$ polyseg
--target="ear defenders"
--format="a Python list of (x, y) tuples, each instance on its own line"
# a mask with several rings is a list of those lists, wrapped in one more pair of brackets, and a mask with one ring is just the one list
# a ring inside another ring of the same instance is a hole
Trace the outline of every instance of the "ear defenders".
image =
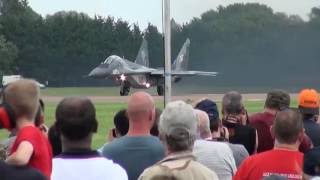
[(15, 128), (16, 123), (15, 122), (15, 115), (12, 108), (11, 109), (10, 105), (4, 102), (0, 106), (0, 128), (4, 128), (10, 130), (14, 128)]

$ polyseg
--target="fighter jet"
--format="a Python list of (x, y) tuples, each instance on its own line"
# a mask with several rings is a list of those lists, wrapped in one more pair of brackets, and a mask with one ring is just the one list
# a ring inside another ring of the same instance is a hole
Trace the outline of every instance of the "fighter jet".
[[(164, 68), (149, 68), (148, 42), (144, 39), (143, 40), (137, 56), (134, 62), (128, 60), (115, 55), (112, 55), (107, 58), (98, 66), (91, 71), (88, 76), (90, 77), (104, 79), (112, 79), (118, 85), (120, 85), (120, 96), (126, 96), (130, 93), (130, 88), (145, 89), (156, 86), (157, 90), (159, 96), (162, 96), (164, 92)], [(180, 81), (183, 76), (192, 76), (196, 75), (209, 76), (215, 76), (219, 73), (215, 72), (193, 71), (187, 71), (189, 55), (190, 40), (187, 39), (181, 49), (177, 57), (172, 65), (172, 69), (171, 73), (172, 77), (172, 81), (175, 83)]]

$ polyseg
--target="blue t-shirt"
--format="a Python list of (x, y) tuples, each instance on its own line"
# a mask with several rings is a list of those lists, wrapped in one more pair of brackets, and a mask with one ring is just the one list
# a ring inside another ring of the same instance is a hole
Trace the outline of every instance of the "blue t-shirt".
[(157, 162), (164, 158), (165, 153), (164, 152), (164, 148), (159, 139), (150, 135), (151, 136), (125, 136), (114, 140), (110, 143), (105, 145), (102, 151), (102, 155), (112, 160), (122, 166), (127, 172), (129, 180), (134, 180), (138, 179), (139, 175), (148, 167), (153, 165)]

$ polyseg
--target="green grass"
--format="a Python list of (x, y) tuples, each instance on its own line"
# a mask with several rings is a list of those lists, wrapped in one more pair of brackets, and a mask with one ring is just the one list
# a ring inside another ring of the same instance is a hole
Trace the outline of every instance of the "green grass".
[(114, 96), (119, 95), (119, 87), (91, 87), (85, 88), (87, 87), (82, 88), (74, 87), (71, 87), (67, 88), (48, 88), (41, 90), (42, 97), (43, 96), (87, 96), (91, 95), (98, 96)]

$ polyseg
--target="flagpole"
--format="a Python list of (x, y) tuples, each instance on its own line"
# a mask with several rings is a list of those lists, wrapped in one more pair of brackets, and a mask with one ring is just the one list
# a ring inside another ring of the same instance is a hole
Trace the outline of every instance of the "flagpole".
[(163, 0), (163, 15), (164, 37), (165, 63), (164, 76), (165, 80), (165, 84), (164, 103), (165, 107), (171, 100), (171, 82), (172, 84), (171, 77), (171, 36), (170, 9), (170, 0)]

